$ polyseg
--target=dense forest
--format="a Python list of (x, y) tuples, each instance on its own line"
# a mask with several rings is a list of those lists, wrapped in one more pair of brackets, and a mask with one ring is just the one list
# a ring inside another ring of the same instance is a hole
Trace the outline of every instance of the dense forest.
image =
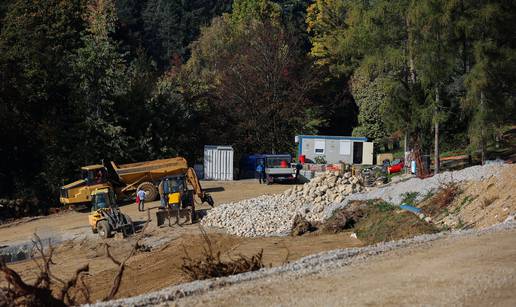
[(516, 3), (511, 0), (276, 0), (45, 0), (3, 0), (0, 9), (0, 197), (36, 197), (45, 202), (57, 202), (58, 186), (76, 177), (80, 166), (111, 159), (121, 163), (181, 155), (193, 163), (202, 157), (203, 144), (231, 144), (238, 153), (293, 151), (295, 134), (359, 135), (368, 137), (380, 146), (388, 140), (407, 137), (409, 144), (419, 144), (427, 153), (458, 148), (483, 153), (487, 143), (497, 139), (504, 127), (515, 122), (516, 74)]

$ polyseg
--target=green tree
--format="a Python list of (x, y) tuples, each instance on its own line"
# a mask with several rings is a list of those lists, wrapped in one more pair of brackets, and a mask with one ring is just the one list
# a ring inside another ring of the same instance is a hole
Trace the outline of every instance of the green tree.
[(68, 169), (67, 153), (70, 139), (68, 134), (74, 108), (68, 97), (74, 85), (68, 74), (70, 70), (70, 56), (81, 43), (78, 35), (84, 27), (82, 17), (84, 1), (34, 1), (20, 0), (9, 2), (0, 33), (0, 128), (3, 138), (0, 151), (3, 158), (0, 164), (0, 194), (7, 196), (20, 196), (37, 195), (42, 201), (53, 198), (50, 193), (55, 192)]
[(144, 30), (144, 39), (146, 48), (161, 68), (168, 69), (172, 64), (173, 58), (177, 56), (185, 60), (189, 57), (189, 45), (198, 37), (200, 28), (208, 24), (214, 16), (217, 16), (229, 10), (231, 1), (227, 0), (214, 0), (206, 1), (196, 0), (186, 1), (148, 0), (142, 15)]
[(471, 67), (466, 70), (465, 79), (466, 94), (463, 99), (464, 107), (473, 114), (469, 132), (472, 149), (480, 149), (482, 162), (486, 160), (486, 145), (489, 140), (497, 139), (497, 132), (504, 123), (514, 121), (515, 109), (515, 100), (514, 87), (516, 83), (516, 43), (514, 39), (516, 32), (514, 25), (516, 21), (516, 5), (511, 1), (463, 1), (463, 13), (468, 17), (462, 28), (465, 37), (472, 50)]
[(76, 102), (81, 118), (78, 128), (78, 146), (87, 150), (76, 149), (75, 153), (79, 156), (78, 160), (83, 164), (97, 162), (99, 157), (108, 157), (114, 159), (118, 159), (125, 156), (125, 149), (128, 145), (124, 127), (119, 124), (120, 119), (117, 110), (117, 104), (127, 92), (126, 62), (118, 52), (117, 45), (110, 36), (114, 31), (117, 18), (114, 3), (109, 0), (96, 0), (89, 5), (87, 18), (88, 27), (83, 39), (84, 46), (77, 50), (73, 64), (73, 75), (79, 82), (73, 97)]
[[(238, 16), (228, 15), (215, 19), (210, 27), (203, 29), (200, 39), (194, 43), (191, 58), (185, 68), (199, 79), (204, 81), (203, 89), (207, 92), (212, 92), (214, 96), (204, 95), (208, 105), (207, 109), (213, 112), (209, 121), (212, 131), (217, 134), (212, 140), (233, 143), (242, 152), (264, 151), (269, 152), (291, 151), (293, 136), (303, 131), (310, 131), (317, 123), (317, 119), (312, 115), (317, 114), (308, 98), (308, 92), (311, 80), (304, 77), (309, 75), (307, 62), (297, 57), (299, 53), (287, 34), (276, 11), (277, 5), (271, 3), (236, 1), (233, 12)], [(244, 18), (240, 16), (252, 16)]]
[(356, 71), (352, 77), (351, 86), (353, 96), (359, 108), (358, 121), (358, 126), (353, 129), (353, 135), (358, 136), (367, 137), (369, 140), (382, 143), (389, 134), (383, 119), (383, 115), (380, 111), (381, 106), (385, 103), (386, 95), (383, 86), (383, 80), (379, 77), (371, 80), (369, 74)]
[(456, 59), (453, 41), (453, 13), (454, 6), (450, 0), (432, 0), (431, 1), (415, 2), (410, 6), (408, 13), (408, 20), (412, 26), (409, 30), (414, 33), (410, 34), (414, 37), (413, 50), (415, 66), (419, 80), (426, 95), (428, 103), (426, 108), (427, 116), (432, 118), (434, 129), (434, 149), (435, 173), (439, 172), (440, 159), (439, 158), (439, 126), (443, 121), (446, 114), (443, 101), (445, 88), (452, 82), (452, 78), (456, 65)]

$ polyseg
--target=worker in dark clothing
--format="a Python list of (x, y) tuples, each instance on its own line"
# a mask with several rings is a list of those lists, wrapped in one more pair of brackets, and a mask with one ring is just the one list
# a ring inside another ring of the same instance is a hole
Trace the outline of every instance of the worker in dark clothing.
[(158, 187), (158, 189), (160, 196), (161, 208), (166, 208), (168, 205), (169, 184), (169, 180), (168, 178), (161, 181)]
[(266, 183), (265, 176), (265, 166), (263, 165), (263, 161), (260, 161), (256, 168), (256, 171), (258, 179), (260, 184), (265, 183)]

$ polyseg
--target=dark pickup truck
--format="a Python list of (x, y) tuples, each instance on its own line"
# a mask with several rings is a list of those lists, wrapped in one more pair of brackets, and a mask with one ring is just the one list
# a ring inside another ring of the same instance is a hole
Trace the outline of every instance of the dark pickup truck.
[(299, 167), (294, 163), (292, 163), (292, 157), (287, 154), (278, 154), (274, 155), (264, 155), (265, 163), (265, 170), (267, 182), (269, 184), (276, 182), (296, 182), (298, 175), (299, 171)]

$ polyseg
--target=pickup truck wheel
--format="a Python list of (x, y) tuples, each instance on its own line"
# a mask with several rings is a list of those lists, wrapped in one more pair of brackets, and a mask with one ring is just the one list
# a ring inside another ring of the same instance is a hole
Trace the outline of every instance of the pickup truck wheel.
[(140, 190), (140, 189), (144, 191), (146, 195), (145, 196), (145, 201), (153, 201), (157, 199), (158, 193), (158, 192), (154, 184), (150, 182), (143, 182), (138, 186), (138, 190)]

